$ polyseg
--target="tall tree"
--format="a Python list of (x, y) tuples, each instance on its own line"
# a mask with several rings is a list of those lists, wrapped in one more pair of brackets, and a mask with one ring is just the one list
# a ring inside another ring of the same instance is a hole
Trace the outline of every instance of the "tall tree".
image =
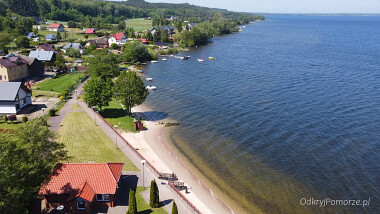
[(135, 191), (131, 189), (130, 188), (129, 198), (129, 202), (127, 214), (137, 214), (137, 206), (136, 202)]
[(63, 38), (62, 37), (59, 31), (57, 31), (56, 36), (57, 41), (59, 41)]
[(150, 193), (150, 200), (149, 205), (153, 208), (158, 208), (159, 206), (159, 191), (155, 180), (154, 178), (151, 182)]
[(26, 213), (26, 208), (32, 200), (36, 198), (37, 194), (42, 182), (47, 178), (52, 169), (58, 162), (66, 159), (67, 157), (63, 144), (54, 141), (54, 133), (46, 127), (42, 121), (38, 120), (33, 120), (21, 125), (20, 129), (15, 133), (0, 133), (0, 213)]
[(178, 214), (178, 209), (176, 204), (174, 200), (173, 201), (172, 210), (171, 214)]
[(92, 77), (87, 83), (84, 88), (85, 92), (85, 96), (84, 98), (85, 100), (89, 106), (97, 106), (101, 112), (102, 108), (103, 107), (108, 106), (110, 101), (112, 100), (112, 82), (109, 78), (105, 81), (99, 77)]
[(56, 58), (54, 62), (54, 65), (57, 67), (62, 69), (65, 65), (65, 60), (61, 53), (58, 53), (56, 56)]
[(15, 42), (17, 46), (17, 47), (21, 48), (19, 47), (29, 47), (29, 41), (26, 36), (19, 36), (15, 41)]
[(131, 71), (132, 72), (121, 72), (120, 76), (116, 79), (115, 84), (115, 90), (116, 98), (120, 103), (124, 105), (127, 110), (127, 113), (131, 114), (131, 108), (144, 102), (148, 94), (148, 92), (144, 85), (143, 81), (141, 79), (136, 73)]

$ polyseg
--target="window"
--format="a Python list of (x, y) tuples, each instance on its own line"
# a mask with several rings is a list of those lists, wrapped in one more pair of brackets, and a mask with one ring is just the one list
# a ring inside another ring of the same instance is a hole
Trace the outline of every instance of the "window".
[(97, 201), (109, 201), (110, 199), (110, 198), (109, 194), (97, 194)]
[(0, 80), (2, 80), (2, 75), (0, 75)]
[(85, 210), (85, 202), (83, 201), (78, 201), (77, 204), (77, 209), (80, 210)]

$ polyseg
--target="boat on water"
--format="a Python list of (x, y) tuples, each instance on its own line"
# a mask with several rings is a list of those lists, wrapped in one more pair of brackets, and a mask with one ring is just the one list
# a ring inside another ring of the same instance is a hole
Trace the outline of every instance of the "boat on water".
[(165, 58), (163, 58), (162, 61), (167, 61), (167, 59)]
[(197, 59), (198, 62), (204, 62), (203, 56), (203, 52), (202, 55), (202, 59)]
[(147, 76), (146, 81), (153, 81), (153, 78), (149, 77), (148, 78)]
[(146, 89), (151, 90), (156, 90), (156, 86), (148, 85), (150, 86), (146, 86)]
[(208, 56), (209, 60), (214, 60), (214, 57), (209, 57)]
[(183, 56), (183, 60), (187, 60), (192, 57), (188, 56), (185, 56), (184, 58)]
[(144, 72), (143, 70), (137, 70), (137, 72), (141, 73), (145, 73)]
[(159, 61), (153, 60), (152, 59), (151, 63), (157, 63)]
[(243, 28), (246, 28), (246, 26), (243, 26)]

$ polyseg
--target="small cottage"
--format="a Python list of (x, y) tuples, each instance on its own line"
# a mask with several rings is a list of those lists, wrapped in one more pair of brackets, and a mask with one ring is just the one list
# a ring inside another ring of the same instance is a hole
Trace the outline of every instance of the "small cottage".
[(27, 106), (32, 104), (31, 95), (32, 95), (32, 91), (25, 86), (25, 85), (20, 82), (0, 82), (0, 115), (13, 115), (15, 114), (23, 108)]

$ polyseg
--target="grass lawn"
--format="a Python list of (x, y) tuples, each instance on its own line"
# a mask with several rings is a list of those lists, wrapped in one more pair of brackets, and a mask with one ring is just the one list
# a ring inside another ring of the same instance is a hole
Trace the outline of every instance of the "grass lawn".
[(90, 118), (86, 112), (70, 112), (65, 117), (61, 123), (58, 133), (58, 141), (64, 143), (70, 157), (69, 161), (79, 163), (92, 161), (97, 163), (114, 162), (121, 162), (125, 163), (123, 170), (132, 171), (139, 171), (137, 167), (118, 149), (116, 149), (115, 145), (108, 136), (104, 133), (100, 127), (94, 125), (94, 121)]
[(158, 208), (151, 208), (149, 204), (146, 203), (142, 195), (141, 196), (141, 192), (146, 191), (147, 191), (147, 188), (144, 188), (140, 186), (138, 186), (136, 192), (137, 190), (136, 195), (137, 211), (140, 213), (146, 213), (163, 214), (167, 214), (167, 213), (162, 207)]
[(79, 104), (75, 103), (71, 105), (70, 109), (74, 109), (73, 110), (77, 109), (81, 109), (82, 108)]
[(33, 86), (32, 85), (32, 89), (36, 89), (42, 91), (51, 91), (60, 93), (64, 91), (69, 89), (70, 85), (71, 85), (75, 84), (78, 80), (84, 77), (84, 74), (80, 73), (77, 73), (73, 74), (66, 74), (54, 79), (47, 79)]
[[(66, 28), (66, 39), (65, 36), (64, 38), (65, 34), (64, 32), (60, 32), (60, 34), (62, 38), (62, 40), (74, 39), (75, 40), (85, 40), (84, 34), (82, 30), (78, 29), (70, 28)], [(39, 30), (38, 32), (38, 36), (45, 38), (47, 34), (53, 34), (55, 37), (57, 33), (58, 32), (53, 31), (45, 30)], [(96, 37), (98, 36), (90, 34), (88, 38), (98, 38)]]
[(152, 29), (152, 20), (147, 20), (143, 18), (139, 18), (135, 19), (127, 19), (126, 22), (126, 26), (134, 28), (135, 31), (145, 30), (149, 30)]
[(35, 96), (40, 97), (52, 97), (56, 98), (60, 96), (60, 94), (56, 92), (49, 91), (45, 91), (33, 90), (32, 95), (33, 98), (37, 97)]
[[(23, 122), (14, 122), (12, 125), (12, 123), (8, 121), (8, 123), (6, 123), (3, 121), (1, 121), (0, 124), (0, 129), (8, 129), (17, 130), (19, 128), (22, 123)], [(3, 118), (1, 115), (1, 120), (3, 120)]]
[(119, 129), (130, 132), (136, 132), (134, 129), (134, 118), (127, 116), (125, 112), (120, 104), (113, 100), (114, 101), (111, 101), (109, 106), (104, 108), (103, 109), (100, 113), (103, 117), (109, 123), (113, 126), (118, 124), (118, 129)]

